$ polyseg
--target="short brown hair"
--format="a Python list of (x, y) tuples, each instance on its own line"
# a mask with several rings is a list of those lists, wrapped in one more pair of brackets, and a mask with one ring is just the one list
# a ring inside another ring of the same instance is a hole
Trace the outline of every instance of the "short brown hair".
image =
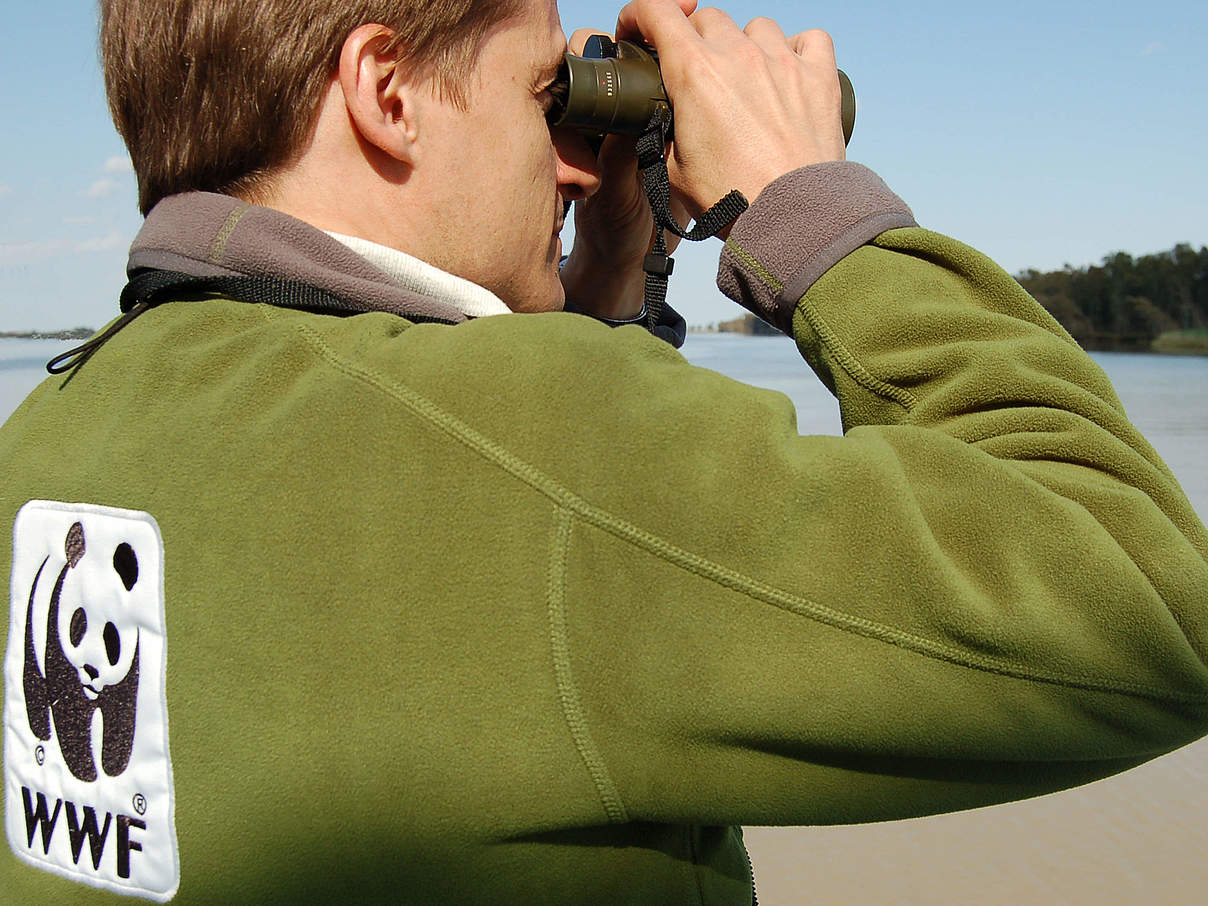
[(132, 0), (100, 0), (100, 46), (108, 101), (113, 119), (128, 148), (138, 180), (139, 205), (144, 215), (162, 197), (184, 191), (201, 190), (250, 195), (306, 145), (315, 127), (323, 93), (336, 70), (345, 37), (361, 24), (380, 23), (395, 32), (389, 49), (399, 54), (415, 77), (432, 79), (445, 97), (463, 104), (465, 81), (485, 37), (495, 25), (522, 12), (523, 0)]

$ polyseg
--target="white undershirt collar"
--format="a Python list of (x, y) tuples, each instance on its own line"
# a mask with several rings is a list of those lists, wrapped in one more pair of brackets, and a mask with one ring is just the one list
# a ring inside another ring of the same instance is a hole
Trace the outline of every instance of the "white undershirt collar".
[(381, 270), (396, 284), (431, 299), (450, 305), (469, 317), (479, 317), (511, 313), (510, 309), (496, 296), (488, 290), (468, 280), (449, 273), (401, 251), (367, 240), (330, 231), (325, 232)]

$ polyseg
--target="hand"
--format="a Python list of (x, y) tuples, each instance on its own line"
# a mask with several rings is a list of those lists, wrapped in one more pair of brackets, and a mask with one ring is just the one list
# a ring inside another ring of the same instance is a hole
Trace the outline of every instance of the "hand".
[(717, 9), (694, 10), (695, 3), (673, 0), (635, 0), (621, 10), (617, 26), (618, 39), (645, 40), (658, 50), (662, 74), (674, 111), (675, 135), (668, 167), (674, 197), (678, 194), (694, 217), (736, 188), (752, 202), (776, 178), (799, 167), (846, 158), (841, 123), (841, 97), (832, 42), (827, 33), (813, 29), (788, 38), (772, 19), (756, 18), (741, 31), (727, 14)]
[[(575, 203), (575, 243), (562, 272), (562, 282), (567, 296), (580, 310), (605, 317), (624, 319), (635, 317), (642, 309), (646, 278), (641, 265), (655, 242), (654, 224), (638, 169), (634, 138), (611, 135), (604, 140), (598, 159), (602, 187), (593, 196)], [(581, 54), (587, 37), (604, 32), (582, 29), (574, 33), (569, 42), (571, 53)], [(689, 220), (683, 201), (672, 199), (672, 214), (682, 226)], [(669, 253), (678, 245), (680, 238), (668, 232), (667, 241)]]

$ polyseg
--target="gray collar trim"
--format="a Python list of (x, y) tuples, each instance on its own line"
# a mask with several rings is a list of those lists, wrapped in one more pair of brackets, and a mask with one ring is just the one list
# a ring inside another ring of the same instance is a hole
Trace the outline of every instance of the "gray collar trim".
[(466, 315), (449, 302), (432, 299), (399, 285), (378, 267), (322, 231), (284, 213), (216, 193), (194, 192), (165, 197), (152, 209), (132, 245), (127, 267), (128, 275), (144, 267), (177, 271), (196, 276), (269, 276), (311, 284), (367, 311), (383, 311), (403, 316), (414, 315), (457, 323), (466, 320)]

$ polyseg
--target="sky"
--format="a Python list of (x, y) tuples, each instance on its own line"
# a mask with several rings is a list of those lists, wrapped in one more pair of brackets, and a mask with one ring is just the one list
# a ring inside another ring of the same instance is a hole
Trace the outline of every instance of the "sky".
[[(1141, 254), (1167, 250), (1178, 242), (1208, 245), (1208, 58), (1201, 43), (1208, 32), (1208, 4), (1201, 0), (1158, 0), (1132, 4), (1054, 0), (988, 4), (934, 0), (819, 3), (744, 0), (722, 5), (741, 26), (758, 14), (775, 18), (789, 34), (817, 26), (832, 33), (840, 66), (854, 80), (859, 114), (847, 157), (870, 166), (911, 206), (919, 223), (981, 249), (1010, 273), (1094, 264), (1115, 250)], [(115, 317), (128, 246), (139, 226), (134, 179), (124, 147), (108, 118), (97, 60), (95, 3), (68, 0), (51, 15), (38, 5), (2, 0), (7, 24), (0, 70), (4, 139), (0, 144), (0, 330), (95, 327)], [(742, 314), (714, 286), (719, 240), (681, 247), (668, 298), (692, 324), (708, 324)], [(611, 31), (619, 4), (560, 2), (564, 29), (591, 26)]]

